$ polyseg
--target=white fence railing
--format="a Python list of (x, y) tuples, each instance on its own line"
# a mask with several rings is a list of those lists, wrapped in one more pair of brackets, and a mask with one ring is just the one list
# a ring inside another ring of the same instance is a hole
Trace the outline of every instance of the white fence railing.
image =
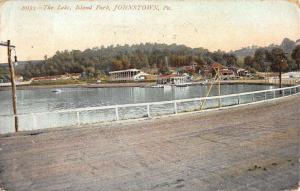
[[(144, 103), (131, 104), (117, 105), (72, 109), (53, 111), (38, 113), (32, 113), (18, 114), (19, 128), (20, 131), (31, 130), (55, 127), (72, 126), (80, 126), (84, 124), (89, 124), (110, 121), (114, 121), (127, 119), (146, 118), (163, 115), (167, 115), (193, 111), (199, 111), (202, 105), (204, 110), (221, 107), (225, 107), (275, 99), (300, 93), (300, 85), (295, 86), (287, 87), (279, 89), (271, 89), (259, 91), (241, 93), (218, 96), (186, 99), (167, 101)], [(2, 133), (14, 132), (14, 115), (0, 115), (0, 134)]]

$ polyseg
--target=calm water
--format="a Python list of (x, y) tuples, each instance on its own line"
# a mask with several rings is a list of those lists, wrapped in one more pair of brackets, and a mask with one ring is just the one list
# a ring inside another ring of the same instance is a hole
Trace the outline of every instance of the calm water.
[[(207, 86), (191, 86), (187, 87), (178, 87), (167, 90), (162, 88), (141, 88), (137, 87), (115, 88), (62, 88), (60, 93), (55, 93), (50, 89), (17, 90), (17, 106), (18, 114), (25, 114), (18, 117), (20, 130), (27, 130), (74, 125), (80, 124), (95, 123), (103, 121), (110, 121), (116, 119), (116, 114), (114, 109), (97, 110), (80, 112), (79, 114), (75, 112), (54, 113), (42, 113), (44, 112), (61, 110), (66, 109), (125, 104), (132, 103), (155, 102), (190, 98), (205, 97), (209, 87)], [(0, 133), (14, 132), (14, 123), (12, 116), (2, 116), (12, 114), (11, 91), (0, 91)], [(275, 88), (274, 86), (264, 85), (221, 85), (221, 95), (269, 89)], [(123, 108), (119, 108), (119, 119), (123, 119), (138, 118), (147, 116), (147, 109), (144, 105), (139, 107)], [(150, 105), (150, 116), (174, 113), (174, 104)], [(191, 111), (200, 108), (200, 101), (190, 101), (192, 102), (178, 103), (177, 108), (179, 112)], [(222, 100), (222, 105), (229, 105), (237, 103), (237, 99), (233, 98), (227, 99)], [(213, 107), (217, 107), (218, 100), (207, 100), (205, 107), (209, 108)], [(216, 85), (212, 90), (210, 96), (218, 95)], [(248, 102), (253, 98), (245, 95), (241, 101)], [(263, 99), (265, 95), (259, 95), (255, 99)], [(35, 113), (33, 116), (31, 113)]]
[[(32, 113), (65, 109), (112, 105), (133, 103), (137, 103), (161, 101), (190, 98), (202, 97), (206, 96), (206, 92), (208, 91), (208, 86), (191, 86), (187, 87), (177, 87), (170, 90), (165, 90), (162, 88), (142, 88), (136, 87), (114, 88), (62, 88), (62, 93), (56, 93), (52, 92), (53, 89), (17, 90), (17, 105), (18, 113)], [(274, 88), (274, 86), (266, 85), (221, 85), (221, 95), (269, 89)], [(0, 91), (0, 115), (12, 114), (11, 97), (11, 91)], [(213, 87), (210, 96), (217, 95), (217, 87)]]

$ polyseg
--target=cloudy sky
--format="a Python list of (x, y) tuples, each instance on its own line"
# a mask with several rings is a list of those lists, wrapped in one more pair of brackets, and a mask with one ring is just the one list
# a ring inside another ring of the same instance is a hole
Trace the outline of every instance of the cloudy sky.
[[(20, 60), (42, 59), (46, 55), (51, 56), (58, 50), (84, 49), (99, 46), (131, 44), (148, 42), (184, 44), (191, 47), (203, 47), (213, 51), (219, 49), (229, 51), (252, 45), (266, 46), (272, 43), (279, 44), (283, 38), (287, 37), (293, 40), (300, 38), (300, 11), (296, 4), (281, 0), (163, 0), (124, 0), (120, 1), (96, 0), (10, 0), (6, 1), (0, 0), (0, 41), (11, 40), (13, 44), (17, 46), (17, 53)], [(0, 62), (6, 61), (6, 54), (4, 48), (0, 49)], [(89, 8), (85, 10), (79, 9), (84, 7)]]

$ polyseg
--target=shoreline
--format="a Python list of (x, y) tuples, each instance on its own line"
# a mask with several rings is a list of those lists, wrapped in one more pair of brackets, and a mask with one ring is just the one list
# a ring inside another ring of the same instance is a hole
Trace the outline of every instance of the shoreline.
[[(19, 85), (18, 84), (17, 89), (21, 90), (42, 89), (63, 88), (113, 88), (134, 87), (147, 87), (157, 84), (154, 82), (126, 82), (124, 83), (112, 83), (92, 84), (87, 83), (85, 84), (80, 83), (78, 84), (72, 84), (52, 85)], [(271, 83), (265, 80), (227, 80), (225, 81), (221, 81), (220, 84), (247, 84), (266, 85), (278, 85), (275, 83)], [(6, 91), (12, 88), (10, 87), (5, 86), (7, 87), (0, 87), (0, 91)], [(192, 86), (197, 85), (204, 85), (199, 81), (194, 81), (196, 82), (192, 82)], [(294, 85), (297, 83), (282, 83), (282, 85)], [(205, 85), (210, 85), (210, 83), (209, 83)]]

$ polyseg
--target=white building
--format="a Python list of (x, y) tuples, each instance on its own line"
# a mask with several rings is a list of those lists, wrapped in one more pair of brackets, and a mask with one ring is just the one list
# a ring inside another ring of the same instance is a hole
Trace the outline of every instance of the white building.
[(134, 81), (145, 80), (146, 76), (150, 75), (148, 74), (143, 72), (137, 69), (130, 69), (126, 70), (122, 70), (109, 72), (110, 77), (110, 81)]
[(186, 76), (180, 76), (176, 74), (172, 74), (168, 75), (164, 75), (158, 76), (157, 80), (157, 84), (166, 85), (177, 85), (186, 84), (188, 82), (188, 78), (187, 80)]

